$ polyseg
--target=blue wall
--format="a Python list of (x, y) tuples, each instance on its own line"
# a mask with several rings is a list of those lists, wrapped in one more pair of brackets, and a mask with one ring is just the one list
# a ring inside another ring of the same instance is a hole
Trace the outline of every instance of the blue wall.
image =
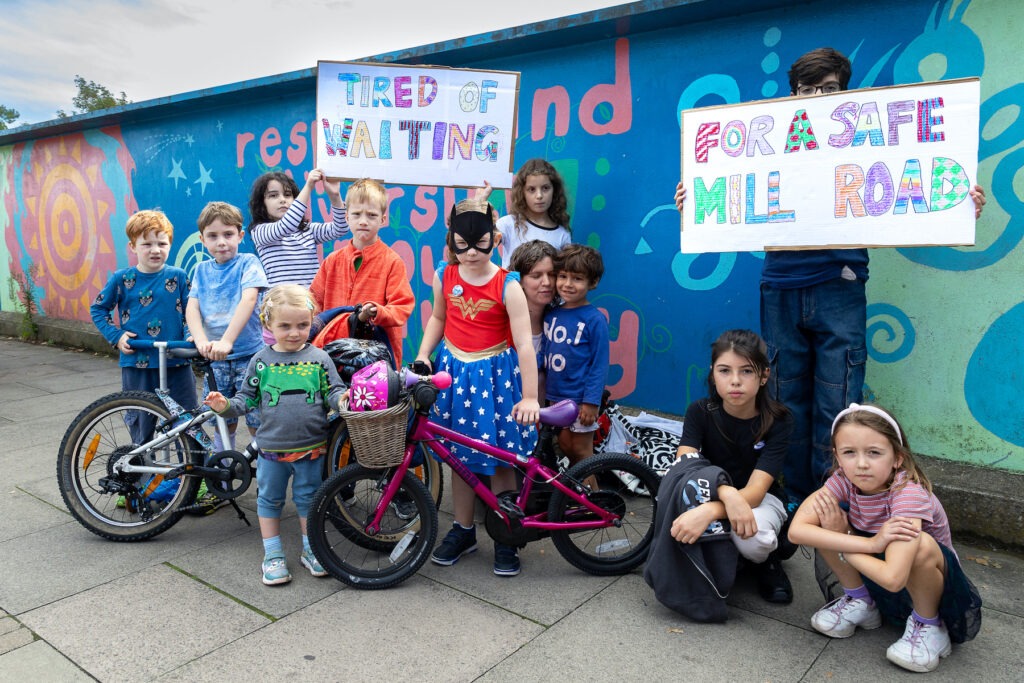
[[(536, 155), (554, 163), (570, 185), (573, 238), (602, 249), (608, 270), (592, 300), (610, 313), (613, 345), (610, 385), (623, 403), (678, 413), (704, 391), (708, 344), (726, 327), (758, 327), (759, 253), (684, 255), (678, 253), (678, 216), (670, 202), (679, 171), (678, 111), (692, 107), (788, 95), (787, 69), (794, 59), (811, 48), (829, 44), (852, 57), (854, 88), (970, 76), (982, 76), (980, 180), (990, 196), (974, 248), (874, 249), (869, 294), (868, 396), (896, 410), (922, 453), (1024, 470), (1024, 421), (1017, 417), (1024, 363), (1016, 353), (1024, 328), (1018, 243), (1024, 228), (1021, 182), (1024, 89), (1013, 49), (1024, 10), (1015, 0), (802, 3), (693, 0), (688, 2), (646, 2), (374, 58), (522, 72), (516, 166)], [(110, 269), (128, 264), (123, 222), (136, 209), (162, 207), (176, 225), (174, 261), (188, 269), (202, 256), (194, 220), (207, 200), (225, 200), (244, 208), (252, 180), (272, 167), (300, 175), (312, 167), (315, 73), (308, 70), (29, 127), (0, 134), (1, 219), (8, 257), (0, 265), (0, 277), (36, 265), (37, 291), (47, 315), (87, 320), (87, 308)], [(443, 245), (443, 216), (465, 190), (409, 186), (392, 188), (391, 227), (381, 233), (406, 258), (417, 300), (430, 301), (430, 273)], [(427, 308), (418, 308), (410, 322), (408, 350), (417, 347)], [(313, 215), (326, 216), (326, 196), (320, 195)], [(5, 290), (3, 308), (14, 305)]]

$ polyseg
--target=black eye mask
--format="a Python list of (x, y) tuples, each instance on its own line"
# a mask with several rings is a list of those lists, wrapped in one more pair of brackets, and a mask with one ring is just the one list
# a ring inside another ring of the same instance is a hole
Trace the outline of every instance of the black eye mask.
[[(494, 226), (489, 214), (475, 211), (467, 211), (452, 217), (450, 228), (452, 232), (463, 238), (468, 245), (463, 248), (451, 247), (453, 252), (457, 254), (464, 254), (474, 247), (479, 253), (488, 254), (493, 250), (494, 244), (493, 232)], [(490, 240), (486, 248), (477, 247), (477, 244), (489, 234)]]

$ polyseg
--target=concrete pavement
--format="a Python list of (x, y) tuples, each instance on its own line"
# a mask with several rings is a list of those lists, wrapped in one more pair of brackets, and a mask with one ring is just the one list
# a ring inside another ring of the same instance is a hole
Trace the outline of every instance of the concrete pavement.
[[(258, 579), (262, 550), (257, 529), (244, 526), (227, 507), (208, 517), (188, 517), (156, 539), (134, 544), (110, 543), (86, 531), (67, 513), (55, 483), (56, 452), (65, 429), (77, 413), (96, 398), (119, 389), (117, 363), (107, 356), (0, 339), (0, 451), (0, 680), (70, 681), (152, 679), (163, 681), (308, 680), (526, 681), (558, 679), (600, 681), (642, 680), (785, 681), (898, 680), (913, 677), (885, 661), (884, 649), (901, 634), (889, 626), (837, 642), (811, 631), (808, 619), (821, 602), (810, 560), (799, 553), (785, 564), (797, 591), (793, 605), (777, 606), (762, 602), (750, 581), (741, 581), (730, 598), (730, 621), (722, 625), (697, 625), (658, 604), (638, 572), (622, 577), (594, 577), (577, 571), (560, 557), (548, 540), (523, 550), (523, 574), (508, 580), (491, 574), (491, 541), (481, 532), (479, 552), (446, 569), (427, 564), (418, 575), (395, 589), (369, 592), (350, 589), (330, 578), (314, 579), (297, 564), (299, 531), (290, 503), (282, 533), (296, 579), (288, 586), (267, 588)], [(1024, 651), (1018, 645), (1024, 629), (1024, 557), (976, 545), (958, 544), (958, 552), (985, 600), (982, 631), (976, 640), (957, 647), (929, 680), (1024, 681)], [(255, 525), (254, 487), (240, 501)], [(446, 527), (452, 520), (447, 502), (442, 505), (441, 523)]]

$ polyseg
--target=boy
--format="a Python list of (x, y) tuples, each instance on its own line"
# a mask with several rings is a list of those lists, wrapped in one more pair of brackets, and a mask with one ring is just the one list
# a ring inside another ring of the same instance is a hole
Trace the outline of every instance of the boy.
[(543, 351), (546, 376), (546, 397), (549, 403), (571, 398), (580, 406), (579, 416), (573, 425), (559, 433), (558, 441), (561, 449), (573, 464), (593, 455), (593, 434), (598, 428), (596, 420), (609, 368), (609, 335), (606, 317), (587, 300), (588, 292), (596, 288), (605, 268), (600, 253), (591, 247), (572, 243), (560, 251), (554, 261), (557, 292), (564, 304), (545, 315)]
[[(240, 389), (249, 360), (264, 344), (256, 306), (261, 291), (268, 286), (266, 275), (257, 257), (249, 253), (239, 253), (238, 248), (244, 236), (242, 215), (236, 207), (223, 202), (209, 202), (202, 211), (197, 221), (202, 243), (213, 259), (200, 262), (195, 271), (186, 309), (186, 318), (196, 346), (203, 356), (212, 360), (212, 370), (220, 392), (229, 399)], [(232, 444), (221, 444), (218, 433), (214, 446), (216, 450), (234, 449), (234, 437), (237, 421), (233, 419), (228, 424)], [(250, 434), (254, 434), (259, 422), (258, 414), (254, 411), (245, 415)], [(209, 394), (209, 387), (204, 385), (204, 393)]]
[[(123, 391), (153, 391), (159, 387), (159, 368), (157, 350), (132, 350), (128, 344), (129, 339), (156, 341), (184, 340), (186, 336), (185, 315), (189, 285), (186, 273), (179, 268), (166, 265), (173, 238), (173, 226), (164, 213), (153, 210), (142, 210), (131, 216), (126, 225), (129, 249), (137, 258), (137, 265), (115, 271), (91, 305), (90, 312), (95, 326), (111, 345), (119, 349)], [(167, 379), (170, 396), (186, 410), (193, 410), (198, 406), (194, 375), (187, 360), (167, 357)], [(128, 427), (134, 443), (143, 444), (151, 438), (156, 418), (133, 410), (126, 418), (130, 423)], [(112, 311), (116, 306), (119, 318), (116, 324)]]
[[(326, 258), (310, 285), (310, 293), (322, 312), (335, 307), (360, 305), (359, 322), (371, 321), (385, 330), (393, 353), (396, 367), (401, 367), (404, 329), (415, 303), (404, 262), (395, 252), (378, 238), (379, 229), (387, 223), (388, 196), (384, 186), (375, 180), (361, 179), (351, 184), (346, 195), (346, 216), (353, 237), (346, 245)], [(321, 348), (331, 341), (349, 336), (348, 313), (333, 318), (315, 338), (313, 344)]]

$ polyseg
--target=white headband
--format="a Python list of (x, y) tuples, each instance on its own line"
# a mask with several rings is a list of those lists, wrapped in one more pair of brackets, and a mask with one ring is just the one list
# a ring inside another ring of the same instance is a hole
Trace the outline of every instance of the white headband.
[(882, 409), (869, 405), (862, 405), (855, 403), (851, 403), (849, 407), (839, 412), (834, 421), (833, 421), (831, 433), (834, 436), (839, 420), (846, 415), (856, 412), (862, 411), (871, 413), (882, 418), (893, 427), (899, 438), (900, 444), (905, 446), (905, 442), (901, 431), (897, 423), (893, 417)]

